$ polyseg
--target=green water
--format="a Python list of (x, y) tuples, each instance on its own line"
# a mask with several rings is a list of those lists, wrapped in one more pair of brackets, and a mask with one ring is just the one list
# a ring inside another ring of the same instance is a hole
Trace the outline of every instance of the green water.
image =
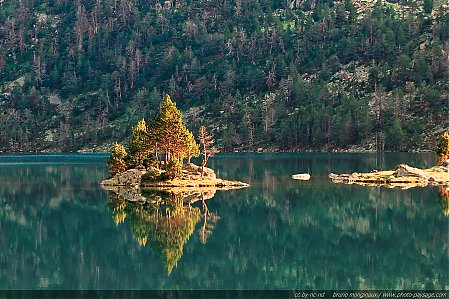
[[(104, 155), (0, 155), (0, 289), (288, 289), (449, 289), (448, 218), (443, 215), (445, 205), (437, 187), (402, 190), (333, 184), (326, 176), (331, 172), (337, 173), (392, 168), (401, 161), (418, 167), (430, 166), (437, 161), (432, 154), (398, 154), (392, 153), (379, 156), (374, 154), (332, 154), (224, 155), (211, 159), (209, 166), (215, 169), (219, 177), (244, 181), (251, 184), (251, 188), (229, 191), (218, 191), (212, 199), (194, 202), (190, 207), (178, 201), (168, 209), (163, 205), (156, 211), (153, 205), (127, 202), (100, 189), (98, 183), (107, 176)], [(291, 180), (291, 174), (309, 172), (313, 178), (306, 182)], [(164, 196), (146, 194), (147, 198), (164, 202)], [(166, 214), (170, 210), (173, 214), (169, 221)], [(209, 216), (205, 224), (204, 212)]]

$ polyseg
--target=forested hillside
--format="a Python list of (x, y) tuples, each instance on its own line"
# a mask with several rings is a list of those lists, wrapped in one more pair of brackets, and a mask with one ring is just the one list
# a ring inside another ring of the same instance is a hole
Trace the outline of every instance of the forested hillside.
[(92, 150), (109, 151), (113, 142), (125, 139), (139, 119), (153, 117), (165, 93), (169, 94), (184, 113), (187, 127), (195, 133), (203, 123), (214, 133), (222, 150), (326, 150), (341, 149), (402, 150), (431, 147), (435, 135), (449, 128), (449, 8), (446, 0), (378, 0), (166, 0), (0, 0), (0, 148), (4, 151), (61, 151)]

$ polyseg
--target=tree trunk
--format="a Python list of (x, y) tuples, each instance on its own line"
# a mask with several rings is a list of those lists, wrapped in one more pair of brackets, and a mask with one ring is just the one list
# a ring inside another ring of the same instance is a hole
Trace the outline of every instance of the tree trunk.
[(201, 166), (201, 178), (203, 178), (204, 171), (204, 167), (207, 163), (208, 158), (206, 153), (205, 152)]

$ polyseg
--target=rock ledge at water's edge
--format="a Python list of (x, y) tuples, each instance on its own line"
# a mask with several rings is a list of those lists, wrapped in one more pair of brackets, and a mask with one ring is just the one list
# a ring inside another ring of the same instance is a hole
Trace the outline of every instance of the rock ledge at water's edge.
[(103, 188), (108, 189), (112, 187), (143, 188), (142, 189), (150, 188), (179, 189), (209, 188), (224, 189), (230, 189), (248, 187), (251, 185), (238, 181), (232, 181), (216, 178), (215, 172), (212, 169), (205, 167), (203, 175), (201, 178), (200, 167), (190, 163), (183, 167), (181, 176), (172, 180), (156, 181), (142, 180), (142, 176), (148, 172), (143, 168), (131, 169), (103, 181), (100, 184)]
[(401, 164), (397, 166), (396, 170), (386, 171), (378, 171), (374, 170), (369, 173), (335, 174), (330, 174), (329, 176), (334, 183), (355, 184), (366, 186), (383, 186), (392, 188), (397, 187), (405, 189), (419, 186), (424, 187), (430, 185), (436, 186), (440, 185), (449, 184), (449, 169), (446, 167), (440, 166), (424, 169), (415, 168), (404, 164)]

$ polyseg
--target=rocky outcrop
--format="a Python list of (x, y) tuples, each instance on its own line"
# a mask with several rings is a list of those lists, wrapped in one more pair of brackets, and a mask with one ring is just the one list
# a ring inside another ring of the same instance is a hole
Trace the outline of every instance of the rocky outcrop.
[(400, 163), (394, 171), (373, 171), (369, 173), (335, 174), (331, 173), (329, 176), (334, 183), (355, 184), (366, 186), (383, 186), (392, 188), (395, 187), (406, 189), (419, 186), (423, 187), (429, 185), (445, 185), (449, 184), (449, 173), (447, 168), (442, 166), (425, 169), (416, 168)]
[(429, 179), (429, 175), (423, 170), (409, 166), (405, 164), (401, 164), (397, 166), (396, 171), (392, 174), (396, 177), (415, 177), (425, 179)]
[(142, 175), (148, 172), (144, 169), (131, 169), (126, 171), (111, 178), (105, 180), (100, 184), (106, 189), (111, 189), (108, 187), (121, 187), (134, 188), (138, 189), (143, 188), (182, 189), (206, 188), (225, 189), (233, 189), (237, 188), (248, 187), (249, 184), (237, 181), (230, 181), (217, 178), (215, 173), (211, 168), (204, 167), (203, 176), (201, 176), (201, 167), (190, 163), (183, 167), (180, 177), (170, 180), (161, 181), (153, 180), (142, 180)]
[[(192, 175), (195, 175), (201, 177), (201, 166), (198, 166), (192, 163), (187, 163), (189, 164), (184, 165), (183, 169), (188, 173)], [(216, 179), (216, 175), (214, 171), (210, 168), (204, 167), (203, 170), (203, 178)]]
[(292, 175), (292, 179), (299, 180), (310, 180), (311, 177), (310, 174), (306, 173), (302, 174), (298, 174)]
[(141, 184), (141, 176), (147, 171), (144, 169), (131, 169), (119, 174), (117, 174), (113, 177), (105, 180), (101, 182), (102, 187), (103, 186), (113, 186), (132, 187), (139, 188)]

